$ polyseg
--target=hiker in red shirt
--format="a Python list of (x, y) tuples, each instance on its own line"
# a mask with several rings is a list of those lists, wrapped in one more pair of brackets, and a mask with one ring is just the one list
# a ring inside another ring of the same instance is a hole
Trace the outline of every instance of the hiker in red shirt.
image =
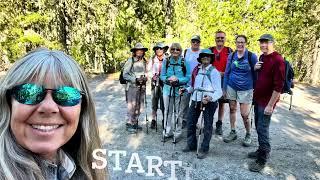
[[(217, 31), (215, 37), (216, 46), (209, 48), (214, 54), (215, 56), (215, 60), (212, 64), (220, 73), (222, 80), (221, 82), (223, 82), (224, 73), (226, 68), (227, 60), (228, 56), (232, 53), (232, 49), (229, 47), (224, 46), (226, 40), (226, 36), (225, 32), (221, 31)], [(219, 101), (218, 121), (216, 123), (216, 128), (215, 133), (219, 135), (222, 135), (222, 122), (224, 115), (224, 104), (229, 102), (223, 97), (221, 99), (220, 97)]]
[(249, 153), (247, 157), (257, 159), (249, 165), (249, 170), (255, 172), (259, 172), (264, 168), (270, 153), (271, 149), (269, 135), (269, 128), (271, 120), (271, 117), (277, 102), (279, 101), (280, 94), (283, 88), (285, 79), (285, 64), (284, 60), (280, 54), (274, 50), (274, 38), (269, 34), (263, 34), (259, 39), (260, 44), (260, 48), (263, 54), (260, 57), (254, 68), (257, 73), (257, 79), (256, 84), (254, 90), (254, 100), (255, 122), (256, 129), (258, 136), (259, 147), (257, 151)]

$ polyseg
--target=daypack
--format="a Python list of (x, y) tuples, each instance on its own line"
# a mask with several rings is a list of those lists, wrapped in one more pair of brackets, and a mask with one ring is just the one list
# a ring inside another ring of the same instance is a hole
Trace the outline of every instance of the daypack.
[[(183, 57), (181, 60), (181, 64), (179, 65), (183, 68), (182, 69), (184, 76), (186, 76), (186, 71), (187, 71), (185, 66), (184, 59)], [(171, 64), (172, 65), (171, 63), (170, 65), (170, 61), (171, 57), (168, 57), (168, 59), (166, 59), (166, 72), (168, 68)]]
[[(228, 48), (228, 51), (227, 56), (229, 56), (233, 51), (230, 47), (226, 47)], [(213, 52), (211, 53), (214, 53), (214, 49), (217, 47), (215, 46), (207, 48), (209, 49)]]
[(283, 88), (281, 94), (286, 93), (290, 95), (290, 105), (289, 110), (291, 110), (292, 104), (292, 99), (293, 93), (291, 89), (292, 88), (294, 88), (294, 82), (293, 84), (294, 75), (294, 71), (289, 61), (284, 58), (285, 64), (285, 79)]
[[(192, 72), (191, 86), (194, 87), (195, 81), (195, 79), (198, 74), (200, 68), (198, 67), (202, 65), (199, 65), (195, 67)], [(206, 74), (205, 74), (208, 78), (211, 83), (211, 77), (210, 75), (212, 71), (214, 68), (212, 65), (207, 72), (206, 70)]]
[[(122, 66), (121, 72), (119, 76), (119, 80), (120, 84), (127, 84), (127, 80), (125, 80), (123, 76), (123, 72), (124, 68)], [(134, 60), (135, 59), (131, 58), (131, 62), (132, 60), (130, 70), (131, 72), (134, 64)], [(145, 57), (144, 59), (143, 57), (144, 63), (146, 63)]]
[[(127, 81), (125, 80), (123, 76), (123, 72), (124, 68), (122, 66), (121, 72), (119, 76), (119, 80), (120, 84), (127, 84)], [(130, 72), (132, 68), (134, 63), (133, 60), (133, 58), (131, 58), (132, 64), (131, 62)]]
[[(252, 63), (252, 52), (248, 51), (248, 60), (250, 67), (253, 80), (253, 89), (255, 86), (256, 80), (257, 80), (255, 71), (254, 70), (254, 65)], [(231, 63), (233, 63), (233, 59), (235, 54), (237, 51), (236, 51), (232, 53), (231, 59)]]

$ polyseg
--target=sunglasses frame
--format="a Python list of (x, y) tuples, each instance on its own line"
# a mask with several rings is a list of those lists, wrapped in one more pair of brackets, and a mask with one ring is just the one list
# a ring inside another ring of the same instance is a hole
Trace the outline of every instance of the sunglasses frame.
[[(82, 100), (85, 99), (85, 93), (73, 87), (69, 86), (60, 86), (60, 87), (56, 89), (46, 88), (44, 86), (36, 84), (30, 83), (24, 83), (26, 84), (22, 84), (15, 86), (7, 91), (7, 95), (11, 96), (12, 97), (17, 101), (22, 104), (29, 105), (36, 105), (42, 102), (44, 99), (49, 89), (50, 90), (54, 93), (58, 91), (62, 88), (65, 87), (72, 88), (72, 89), (77, 91), (80, 95), (80, 98), (76, 100), (79, 101), (78, 103), (69, 105), (63, 104), (57, 100), (56, 101), (55, 95), (52, 94), (52, 98), (55, 103), (60, 106), (67, 107), (69, 107), (74, 106), (79, 104), (81, 99)], [(39, 96), (41, 100), (39, 100), (34, 103), (24, 103), (16, 97), (16, 92), (20, 91), (18, 90), (24, 85), (33, 85), (37, 87), (37, 88), (41, 88), (42, 92), (40, 92), (36, 95), (38, 99)], [(70, 101), (69, 99), (68, 101)], [(44, 97), (41, 97), (42, 96)]]

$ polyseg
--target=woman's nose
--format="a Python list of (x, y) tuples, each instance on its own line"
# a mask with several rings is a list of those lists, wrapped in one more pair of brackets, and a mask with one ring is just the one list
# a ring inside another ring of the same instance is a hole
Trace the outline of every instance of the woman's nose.
[(48, 114), (57, 113), (59, 112), (59, 108), (55, 101), (53, 100), (52, 93), (51, 91), (47, 91), (46, 95), (44, 99), (40, 104), (38, 108), (38, 112), (42, 113), (43, 114)]

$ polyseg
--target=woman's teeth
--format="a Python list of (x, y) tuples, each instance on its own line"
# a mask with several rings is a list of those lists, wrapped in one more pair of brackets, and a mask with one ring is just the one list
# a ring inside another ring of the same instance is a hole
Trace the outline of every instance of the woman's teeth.
[(33, 128), (41, 131), (47, 132), (58, 128), (60, 126), (58, 125), (32, 125)]

